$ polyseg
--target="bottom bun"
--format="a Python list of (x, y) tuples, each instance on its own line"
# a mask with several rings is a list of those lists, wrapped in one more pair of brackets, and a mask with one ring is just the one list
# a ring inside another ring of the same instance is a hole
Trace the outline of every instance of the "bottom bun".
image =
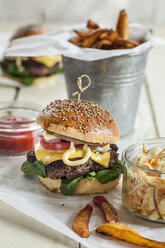
[[(92, 181), (89, 181), (87, 178), (83, 179), (80, 180), (77, 186), (76, 193), (74, 194), (88, 194), (103, 193), (107, 192), (118, 184), (120, 179), (120, 175), (116, 180), (111, 181), (105, 184), (102, 184), (95, 178), (94, 177)], [(61, 193), (60, 189), (61, 183), (61, 179), (54, 180), (47, 177), (48, 178), (43, 178), (39, 177), (40, 180), (43, 185), (49, 190), (55, 192)]]
[[(36, 77), (31, 85), (34, 85), (42, 83), (46, 83), (54, 81), (57, 77), (57, 74), (54, 74), (56, 75), (41, 77)], [(14, 77), (13, 77), (9, 75), (5, 72), (2, 70), (2, 76), (7, 78), (11, 80), (13, 80), (23, 85), (24, 85), (24, 84), (20, 82), (18, 78)]]

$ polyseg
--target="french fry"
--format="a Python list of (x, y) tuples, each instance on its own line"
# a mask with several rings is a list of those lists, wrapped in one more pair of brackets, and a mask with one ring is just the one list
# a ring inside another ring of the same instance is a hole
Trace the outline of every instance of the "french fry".
[(133, 244), (141, 246), (149, 247), (154, 248), (164, 248), (165, 246), (165, 242), (160, 242), (148, 239), (142, 236), (134, 230), (124, 225), (117, 223), (107, 223), (100, 226), (96, 229), (96, 232), (102, 233), (127, 242)]
[(103, 196), (95, 196), (93, 199), (93, 201), (95, 204), (97, 206), (102, 210), (104, 217), (107, 223), (114, 223), (118, 222), (118, 216), (116, 211), (112, 204)]
[(118, 31), (115, 31), (111, 29), (109, 33), (109, 39), (112, 43), (116, 41), (116, 38), (117, 40), (119, 36), (117, 32)]
[(104, 33), (100, 35), (100, 40), (109, 40), (109, 36), (107, 32)]
[(93, 209), (91, 205), (87, 204), (85, 208), (84, 208), (80, 211), (75, 219), (72, 227), (73, 229), (80, 237), (87, 238), (89, 237), (89, 230), (88, 225), (92, 211), (93, 211)]
[(126, 40), (122, 38), (118, 38), (115, 42), (115, 46), (116, 45), (126, 48), (133, 48), (139, 45), (139, 43), (135, 41), (130, 40)]
[(87, 28), (93, 30), (91, 29), (96, 29), (100, 28), (99, 25), (90, 19), (87, 21)]
[(82, 46), (83, 48), (92, 47), (93, 44), (97, 41), (101, 34), (105, 32), (106, 31), (108, 30), (106, 29), (100, 29), (98, 30), (97, 30), (93, 33), (89, 36), (91, 37), (86, 38), (82, 43)]
[(72, 38), (70, 41), (71, 43), (80, 47), (87, 48), (93, 48), (110, 50), (111, 49), (122, 49), (133, 48), (141, 44), (141, 41), (140, 43), (132, 40), (130, 40), (130, 33), (127, 16), (125, 10), (121, 10), (119, 14), (118, 21), (116, 26), (116, 30), (106, 28), (102, 29), (98, 24), (91, 20), (88, 20), (87, 25), (88, 30), (86, 33), (85, 31), (73, 30), (77, 35), (77, 37)]
[(118, 39), (119, 36), (118, 35), (117, 31), (115, 31), (111, 29), (108, 33), (103, 33), (100, 37), (101, 40), (108, 40), (112, 43), (114, 43), (116, 39)]
[(100, 40), (98, 40), (90, 47), (93, 48), (97, 48), (97, 47), (100, 42)]
[(76, 45), (84, 39), (80, 36), (76, 36), (71, 39), (70, 40), (71, 43), (75, 45)]
[(130, 38), (130, 33), (128, 21), (126, 12), (124, 11), (126, 10), (121, 10), (119, 14), (118, 20), (117, 24), (116, 29), (118, 33), (121, 38), (129, 40)]
[(112, 44), (111, 41), (107, 40), (102, 40), (98, 41), (96, 48), (101, 49), (105, 49), (109, 50), (110, 49)]
[(91, 33), (87, 33), (82, 31), (76, 30), (74, 29), (73, 31), (79, 36), (83, 38), (87, 38), (91, 36), (93, 34)]

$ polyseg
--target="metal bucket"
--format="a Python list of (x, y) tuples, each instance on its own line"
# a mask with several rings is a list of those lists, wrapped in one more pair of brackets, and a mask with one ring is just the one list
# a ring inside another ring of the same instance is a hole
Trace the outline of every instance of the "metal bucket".
[(83, 93), (82, 92), (81, 98), (94, 101), (110, 112), (118, 124), (119, 126), (121, 136), (125, 136), (129, 134), (133, 131), (134, 124), (137, 108), (140, 92), (142, 82), (144, 77), (144, 73), (148, 51), (148, 50), (140, 54), (131, 56), (129, 55), (124, 55), (116, 57), (113, 57), (96, 61), (84, 61), (71, 58), (63, 56), (62, 58), (65, 77), (68, 95), (69, 98), (73, 98), (72, 93), (77, 90), (77, 77), (83, 74), (87, 74), (91, 79), (92, 83), (90, 87)]

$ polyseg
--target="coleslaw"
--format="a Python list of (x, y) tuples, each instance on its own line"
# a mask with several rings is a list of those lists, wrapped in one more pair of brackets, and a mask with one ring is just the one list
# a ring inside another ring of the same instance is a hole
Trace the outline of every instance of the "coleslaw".
[[(135, 166), (132, 166), (125, 162), (125, 171), (123, 181), (123, 200), (124, 204), (128, 210), (137, 215), (146, 219), (161, 222), (165, 222), (165, 149), (160, 146), (156, 146), (146, 151), (145, 145), (143, 145), (142, 152), (136, 155), (132, 160), (132, 161)], [(139, 167), (146, 168), (145, 171)]]

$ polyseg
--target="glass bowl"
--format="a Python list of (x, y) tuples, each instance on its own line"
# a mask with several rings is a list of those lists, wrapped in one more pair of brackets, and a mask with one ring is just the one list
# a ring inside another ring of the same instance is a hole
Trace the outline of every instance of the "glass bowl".
[(145, 140), (136, 144), (131, 145), (127, 149), (123, 151), (122, 158), (124, 162), (123, 184), (122, 189), (122, 198), (123, 204), (127, 209), (131, 213), (135, 215), (144, 219), (160, 223), (165, 223), (165, 172), (157, 171), (159, 170), (154, 170), (134, 164), (133, 159), (142, 152), (144, 143), (147, 151), (154, 147), (160, 147), (165, 148), (165, 138), (153, 138)]
[(6, 155), (18, 155), (27, 153), (30, 150), (32, 150), (35, 144), (39, 140), (38, 133), (41, 128), (35, 121), (37, 116), (41, 110), (41, 106), (37, 104), (27, 102), (15, 101), (9, 102), (0, 102), (0, 153)]

